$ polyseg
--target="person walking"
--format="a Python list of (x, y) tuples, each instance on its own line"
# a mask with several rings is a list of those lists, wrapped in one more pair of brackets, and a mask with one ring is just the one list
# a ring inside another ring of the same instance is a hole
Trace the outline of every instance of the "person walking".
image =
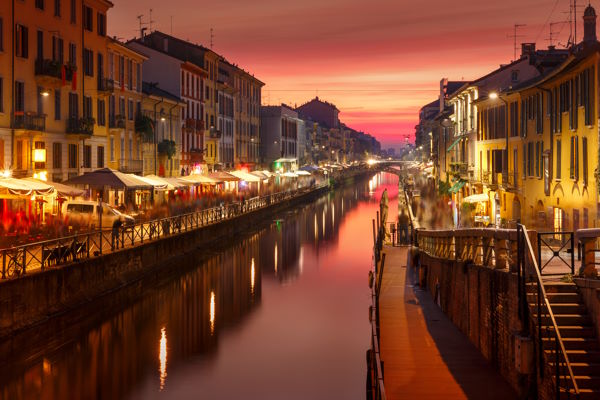
[(405, 209), (403, 208), (398, 218), (399, 232), (398, 231), (399, 239), (400, 243), (405, 244), (409, 242), (408, 232), (409, 222), (409, 218), (407, 214)]
[(384, 236), (383, 237), (385, 240), (387, 237), (387, 231), (386, 227), (388, 212), (388, 205), (389, 201), (388, 198), (387, 187), (383, 192), (380, 202), (380, 225)]

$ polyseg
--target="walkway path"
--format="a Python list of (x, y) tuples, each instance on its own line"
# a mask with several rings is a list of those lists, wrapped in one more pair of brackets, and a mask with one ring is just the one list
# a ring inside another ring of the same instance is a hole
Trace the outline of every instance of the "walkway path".
[(411, 271), (407, 267), (407, 247), (385, 247), (386, 259), (380, 300), (381, 336), (381, 356), (384, 363), (384, 379), (387, 399), (474, 399), (497, 400), (516, 399), (516, 394), (480, 353), (458, 329), (449, 320), (432, 300), (429, 293), (412, 287)]

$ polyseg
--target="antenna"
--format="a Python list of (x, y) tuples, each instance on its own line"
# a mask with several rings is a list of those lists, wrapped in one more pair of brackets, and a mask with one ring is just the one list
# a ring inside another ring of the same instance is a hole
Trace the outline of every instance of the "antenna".
[(214, 31), (212, 27), (210, 29), (210, 48), (213, 49), (214, 41)]
[(170, 18), (171, 25), (170, 28), (170, 32), (172, 36), (173, 33), (173, 15), (171, 15)]
[(140, 38), (143, 38), (143, 21), (142, 23), (143, 14), (136, 16), (137, 20), (138, 18), (139, 24)]
[(150, 9), (149, 12), (149, 19), (148, 23), (150, 32), (152, 32), (152, 24), (157, 21), (152, 20), (152, 15), (153, 9)]
[(508, 38), (512, 38), (514, 41), (513, 49), (514, 51), (514, 56), (513, 60), (514, 62), (517, 58), (518, 47), (517, 46), (517, 38), (524, 37), (524, 35), (519, 35), (517, 34), (518, 28), (524, 27), (527, 25), (525, 24), (514, 24), (514, 33), (511, 35), (507, 35)]
[(560, 31), (555, 31), (554, 32), (553, 27), (560, 24), (562, 24), (565, 22), (551, 22), (549, 25), (550, 28), (549, 33), (549, 38), (545, 40), (550, 42), (550, 45), (548, 46), (552, 46), (554, 45), (554, 41), (555, 35), (556, 35), (560, 33)]

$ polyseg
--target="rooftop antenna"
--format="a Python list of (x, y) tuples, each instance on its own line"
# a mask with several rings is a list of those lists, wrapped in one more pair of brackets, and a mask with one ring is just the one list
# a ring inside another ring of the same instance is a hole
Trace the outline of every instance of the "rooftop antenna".
[(214, 31), (212, 27), (210, 29), (210, 48), (213, 49), (214, 43)]
[(150, 32), (154, 31), (152, 29), (152, 24), (157, 21), (152, 20), (152, 13), (153, 9), (150, 9), (149, 12), (149, 19), (148, 23)]
[(559, 30), (558, 32), (553, 30), (553, 27), (560, 24), (565, 23), (563, 22), (551, 22), (549, 25), (550, 28), (549, 33), (549, 38), (545, 40), (550, 42), (550, 46), (551, 48), (554, 44), (554, 41), (555, 35), (559, 33)]
[(139, 24), (140, 38), (143, 38), (143, 21), (142, 23), (143, 14), (136, 16), (137, 20), (138, 18)]
[(524, 35), (518, 35), (517, 32), (519, 28), (524, 27), (527, 25), (525, 24), (514, 24), (514, 33), (511, 35), (507, 35), (508, 38), (512, 38), (514, 40), (513, 49), (514, 52), (513, 61), (516, 61), (517, 57), (518, 48), (517, 45), (517, 38), (524, 37)]
[(170, 29), (170, 34), (173, 35), (173, 17), (171, 14), (170, 19), (171, 24)]

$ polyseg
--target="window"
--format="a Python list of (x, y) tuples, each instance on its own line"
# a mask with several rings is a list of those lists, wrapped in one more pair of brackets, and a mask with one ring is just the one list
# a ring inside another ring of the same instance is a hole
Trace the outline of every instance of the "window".
[(570, 145), (570, 178), (576, 181), (579, 176), (579, 171), (578, 148), (578, 137), (574, 135), (571, 139)]
[(119, 115), (123, 118), (125, 118), (125, 100), (122, 96), (119, 100)]
[(84, 6), (83, 11), (83, 28), (91, 32), (93, 31), (93, 9), (87, 6)]
[(555, 173), (556, 180), (560, 180), (561, 178), (561, 167), (562, 169), (561, 162), (562, 154), (561, 145), (561, 141), (559, 138), (556, 143), (556, 175)]
[(70, 22), (73, 24), (77, 23), (76, 22), (76, 17), (77, 1), (75, 0), (71, 0), (70, 7)]
[(97, 124), (100, 126), (105, 126), (106, 124), (106, 108), (105, 101), (103, 100), (98, 99), (97, 102)]
[(77, 145), (75, 144), (69, 144), (68, 147), (68, 168), (77, 168)]
[(124, 79), (125, 67), (124, 58), (123, 56), (119, 56), (119, 83), (120, 81), (122, 88), (124, 84)]
[(44, 150), (44, 157), (43, 161), (40, 159), (36, 161), (34, 161), (34, 168), (37, 169), (45, 169), (45, 161), (46, 163), (45, 154), (45, 142), (41, 141), (38, 141), (34, 142), (34, 149), (37, 150)]
[(129, 90), (133, 90), (133, 65), (132, 60), (128, 60), (128, 88)]
[(125, 159), (125, 138), (123, 137), (121, 137), (120, 144), (120, 159), (123, 160)]
[(76, 44), (70, 43), (69, 46), (69, 64), (75, 66), (77, 65), (77, 51)]
[(114, 137), (110, 137), (110, 161), (114, 161), (115, 159), (115, 142)]
[(35, 6), (37, 9), (44, 10), (44, 0), (35, 0)]
[(527, 159), (528, 165), (528, 176), (532, 177), (533, 175), (534, 177), (534, 163), (535, 159), (534, 150), (534, 143), (532, 142), (527, 143), (528, 149), (528, 155)]
[(106, 15), (102, 13), (98, 12), (97, 15), (97, 31), (99, 36), (105, 36), (106, 34)]
[(83, 148), (83, 167), (86, 168), (91, 168), (91, 145), (84, 145)]
[(78, 94), (76, 93), (69, 93), (69, 118), (78, 118), (79, 115), (78, 110)]
[(60, 62), (58, 63), (63, 64), (64, 60), (64, 40), (56, 36), (52, 36), (52, 60), (55, 61)]
[(84, 49), (83, 60), (84, 67), (84, 71), (85, 75), (89, 76), (93, 76), (94, 74), (94, 60), (93, 51), (88, 49)]
[(583, 168), (582, 175), (584, 187), (588, 185), (588, 159), (587, 138), (583, 136), (582, 141), (582, 163)]
[(92, 98), (88, 96), (84, 96), (83, 99), (83, 118), (93, 118), (92, 107)]
[(134, 114), (134, 104), (132, 99), (128, 99), (128, 118), (131, 122), (134, 118), (133, 119)]
[(23, 58), (28, 58), (28, 28), (22, 25), (18, 24), (15, 27), (15, 56)]
[(136, 88), (138, 92), (141, 92), (142, 88), (142, 78), (141, 65), (142, 64), (138, 63), (136, 65)]
[(4, 90), (3, 79), (4, 78), (0, 77), (0, 113), (3, 113), (4, 111)]
[(104, 146), (98, 146), (97, 149), (97, 168), (104, 168)]
[(25, 86), (24, 82), (16, 81), (15, 82), (15, 112), (23, 114), (24, 110), (25, 98), (24, 100), (25, 90)]
[(60, 17), (61, 15), (61, 1), (59, 0), (54, 0), (54, 16), (56, 17)]
[(61, 169), (62, 167), (62, 144), (60, 143), (53, 143), (53, 164), (52, 164), (54, 169)]

